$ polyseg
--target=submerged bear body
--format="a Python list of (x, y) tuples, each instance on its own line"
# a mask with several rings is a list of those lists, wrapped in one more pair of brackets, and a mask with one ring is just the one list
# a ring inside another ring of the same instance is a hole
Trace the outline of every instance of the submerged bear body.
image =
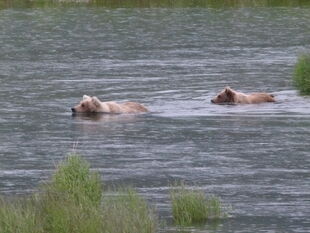
[(211, 100), (212, 103), (219, 104), (229, 103), (236, 104), (254, 104), (268, 102), (275, 102), (274, 96), (270, 94), (266, 93), (259, 93), (245, 94), (234, 90), (229, 87), (227, 87), (215, 97)]
[(82, 101), (77, 105), (71, 109), (73, 113), (112, 113), (116, 114), (125, 113), (139, 113), (148, 112), (148, 109), (141, 104), (139, 103), (133, 102), (129, 102), (119, 103), (111, 101), (107, 102), (102, 102), (96, 97), (92, 97), (85, 95), (84, 95)]

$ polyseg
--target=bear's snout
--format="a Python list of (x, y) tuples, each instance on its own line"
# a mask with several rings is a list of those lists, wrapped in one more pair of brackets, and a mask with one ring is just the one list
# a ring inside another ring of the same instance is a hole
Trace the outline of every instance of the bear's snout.
[(211, 103), (215, 103), (216, 102), (212, 99), (211, 98)]
[(75, 108), (71, 108), (72, 112), (76, 112)]

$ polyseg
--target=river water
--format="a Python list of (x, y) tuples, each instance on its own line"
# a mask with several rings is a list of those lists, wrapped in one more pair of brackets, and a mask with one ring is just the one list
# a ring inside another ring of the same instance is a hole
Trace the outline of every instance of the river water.
[[(74, 150), (83, 156), (108, 184), (131, 184), (156, 207), (161, 218), (170, 220), (169, 185), (176, 180), (183, 180), (188, 185), (219, 196), (227, 206), (231, 206), (230, 217), (215, 226), (208, 225), (190, 228), (187, 232), (310, 232), (310, 98), (299, 96), (292, 83), (293, 68), (299, 54), (310, 50), (310, 8), (235, 8), (219, 9), (197, 8), (119, 8), (115, 9), (87, 7), (6, 9), (0, 11), (0, 178), (0, 194), (25, 194), (33, 191), (50, 176), (58, 162)], [(102, 100), (129, 101), (139, 101), (150, 109), (150, 113), (142, 115), (105, 115), (94, 117), (82, 116), (72, 117), (70, 108), (79, 102), (84, 94), (95, 96)], [(278, 102), (254, 105), (213, 105), (209, 100), (227, 85), (244, 92), (269, 92), (275, 95)], [(176, 228), (170, 224), (161, 228), (161, 232), (177, 232)]]

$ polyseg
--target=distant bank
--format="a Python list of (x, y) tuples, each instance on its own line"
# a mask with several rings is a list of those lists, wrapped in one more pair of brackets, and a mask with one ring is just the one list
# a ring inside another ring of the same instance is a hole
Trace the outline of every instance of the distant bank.
[(184, 0), (128, 0), (124, 1), (120, 0), (0, 0), (0, 9), (13, 8), (29, 8), (46, 7), (69, 6), (75, 6), (82, 5), (96, 7), (119, 8), (148, 8), (153, 7), (176, 8), (183, 8), (194, 7), (207, 8), (244, 7), (310, 7), (310, 0), (196, 0), (192, 1)]

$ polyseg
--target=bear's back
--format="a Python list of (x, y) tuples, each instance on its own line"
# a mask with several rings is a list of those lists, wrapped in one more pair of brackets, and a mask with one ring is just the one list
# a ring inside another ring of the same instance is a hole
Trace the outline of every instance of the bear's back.
[(126, 102), (121, 104), (123, 108), (126, 113), (133, 113), (144, 112), (148, 112), (148, 109), (144, 106), (141, 104), (134, 102)]

